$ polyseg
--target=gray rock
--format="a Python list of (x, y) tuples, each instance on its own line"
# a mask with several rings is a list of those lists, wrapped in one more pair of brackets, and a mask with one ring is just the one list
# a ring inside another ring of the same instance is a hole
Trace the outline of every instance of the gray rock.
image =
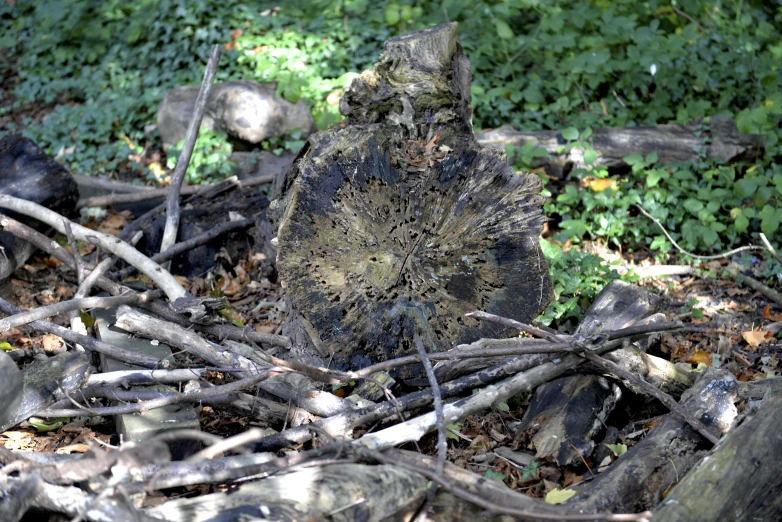
[(253, 152), (255, 153), (235, 151), (231, 154), (231, 159), (236, 161), (237, 165), (234, 169), (234, 175), (241, 179), (267, 175), (280, 174), (286, 170), (292, 162), (296, 155), (290, 152), (284, 152), (278, 156), (271, 152), (267, 151)]
[[(276, 84), (262, 84), (248, 80), (239, 80), (215, 84), (212, 88), (200, 129), (223, 131), (236, 138), (255, 144), (271, 137), (284, 135), (300, 128), (302, 140), (316, 130), (315, 122), (309, 109), (302, 99), (296, 104), (275, 96)], [(197, 85), (175, 87), (165, 94), (159, 106), (157, 118), (158, 128), (165, 148), (174, 145), (184, 138), (192, 115), (199, 89)]]

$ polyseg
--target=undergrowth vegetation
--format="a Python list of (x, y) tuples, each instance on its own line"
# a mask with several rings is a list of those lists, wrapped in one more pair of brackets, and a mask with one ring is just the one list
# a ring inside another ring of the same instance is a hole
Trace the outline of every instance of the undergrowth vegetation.
[[(174, 86), (201, 81), (211, 44), (225, 45), (217, 80), (246, 79), (277, 83), (277, 93), (292, 101), (306, 99), (321, 130), (338, 121), (338, 98), (355, 75), (375, 61), (386, 38), (445, 21), (459, 21), (461, 43), (472, 64), (475, 130), (510, 124), (521, 130), (560, 129), (571, 145), (586, 146), (587, 169), (570, 174), (576, 182), (551, 198), (545, 208), (558, 226), (552, 237), (559, 242), (597, 240), (626, 249), (649, 249), (666, 256), (672, 247), (654, 223), (639, 213), (636, 204), (658, 219), (685, 250), (708, 253), (753, 241), (761, 231), (778, 247), (782, 217), (782, 178), (780, 132), (782, 109), (782, 7), (776, 2), (733, 0), (445, 0), (438, 2), (415, 0), (323, 0), (247, 3), (224, 0), (67, 0), (21, 0), (0, 3), (0, 75), (18, 79), (9, 99), (0, 100), (1, 113), (41, 104), (49, 108), (43, 121), (29, 119), (0, 132), (23, 132), (76, 173), (96, 176), (135, 169), (140, 180), (157, 178), (159, 173), (133, 160), (158, 137), (149, 130), (163, 93)], [(754, 164), (727, 165), (705, 160), (675, 165), (658, 165), (654, 156), (630, 156), (631, 174), (612, 178), (589, 151), (592, 128), (700, 122), (707, 140), (709, 119), (717, 114), (734, 117), (740, 131), (764, 135), (766, 154)], [(193, 160), (200, 166), (190, 180), (207, 182), (228, 174), (226, 160), (231, 150), (212, 134), (201, 140)], [(553, 267), (580, 266), (583, 274), (592, 269), (596, 289), (615, 274), (581, 253), (556, 257), (557, 245), (546, 250)], [(528, 167), (540, 150), (519, 150), (517, 168)], [(563, 293), (589, 295), (589, 285), (561, 283)], [(577, 183), (587, 177), (604, 183)]]

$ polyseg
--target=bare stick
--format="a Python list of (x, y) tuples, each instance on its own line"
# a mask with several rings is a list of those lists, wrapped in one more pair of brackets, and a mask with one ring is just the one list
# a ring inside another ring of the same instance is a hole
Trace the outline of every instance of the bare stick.
[(68, 219), (63, 219), (63, 224), (72, 252), (73, 258), (77, 268), (77, 279), (81, 285), (83, 277), (84, 267), (84, 263), (79, 251), (76, 241), (72, 232), (71, 224)]
[[(443, 412), (446, 422), (454, 423), (470, 415), (489, 408), (494, 404), (501, 402), (519, 393), (532, 390), (537, 386), (548, 381), (581, 364), (585, 359), (576, 355), (566, 355), (557, 362), (548, 362), (524, 372), (519, 373), (497, 385), (490, 385), (470, 397), (445, 405)], [(360, 444), (375, 449), (384, 449), (406, 442), (416, 441), (436, 427), (436, 414), (431, 412), (374, 433), (367, 434), (356, 441)], [(605, 351), (611, 343), (602, 343), (598, 351)]]
[(438, 450), (436, 473), (442, 476), (447, 449), (447, 443), (445, 429), (445, 421), (443, 413), (443, 404), (439, 386), (436, 379), (431, 363), (426, 357), (427, 353), (420, 338), (417, 333), (414, 336), (414, 343), (419, 354), (428, 380), (432, 389), (438, 434), (437, 452)]
[(765, 234), (761, 232), (759, 235), (764, 244), (769, 252), (779, 261), (782, 262), (782, 258), (776, 251), (776, 250), (771, 244)]
[(667, 238), (679, 252), (688, 256), (698, 259), (702, 259), (706, 260), (726, 258), (736, 253), (751, 250), (765, 250), (765, 248), (759, 246), (751, 245), (737, 248), (724, 253), (709, 256), (697, 255), (689, 252), (680, 247), (676, 241), (674, 241), (665, 228), (659, 221), (644, 210), (640, 205), (634, 204), (633, 206), (637, 208), (642, 214), (653, 221), (662, 231)]
[(769, 299), (781, 305), (782, 305), (782, 294), (758, 281), (751, 277), (743, 275), (741, 272), (741, 267), (734, 263), (730, 263), (727, 268), (728, 271), (739, 284), (745, 285), (759, 292)]
[(250, 428), (244, 432), (220, 441), (213, 444), (186, 459), (185, 462), (191, 462), (193, 463), (214, 458), (225, 452), (235, 448), (256, 442), (264, 437), (263, 432), (257, 428)]
[(229, 339), (239, 341), (248, 341), (260, 344), (265, 344), (282, 347), (288, 349), (293, 346), (289, 337), (270, 333), (257, 332), (250, 328), (240, 328), (233, 325), (226, 324), (214, 325), (193, 325), (191, 321), (175, 312), (161, 302), (150, 302), (141, 306), (166, 320), (189, 328), (194, 326), (197, 331), (209, 334), (221, 339)]
[[(146, 201), (159, 198), (166, 198), (170, 191), (169, 187), (168, 188), (152, 189), (131, 193), (112, 194), (81, 199), (77, 203), (76, 208), (93, 207), (106, 207), (119, 204), (134, 203)], [(258, 185), (273, 183), (278, 174), (276, 173), (249, 178), (238, 182), (238, 186), (241, 188)], [(193, 186), (185, 185), (180, 188), (180, 196), (187, 195), (193, 195), (205, 189), (214, 186), (215, 184)]]
[[(116, 313), (116, 326), (130, 332), (136, 333), (154, 339), (158, 339), (191, 353), (217, 366), (240, 368), (252, 374), (265, 370), (263, 365), (207, 341), (196, 333), (167, 322), (138, 312), (124, 305)], [(297, 386), (287, 385), (281, 377), (261, 384), (263, 390), (281, 398), (298, 403), (300, 407), (318, 416), (327, 416), (342, 411), (353, 409), (353, 403), (326, 392), (310, 389), (301, 390)], [(290, 371), (287, 367), (284, 371)]]
[[(36, 330), (57, 335), (67, 340), (81, 345), (88, 349), (132, 364), (136, 364), (148, 368), (162, 367), (166, 368), (170, 366), (169, 360), (161, 360), (155, 357), (123, 349), (87, 336), (79, 334), (73, 331), (58, 325), (45, 321), (34, 321), (28, 325)], [(17, 314), (22, 312), (22, 310), (12, 305), (0, 297), (0, 311), (9, 314)]]
[(150, 291), (139, 294), (111, 297), (97, 297), (79, 298), (61, 302), (6, 317), (0, 320), (0, 332), (32, 322), (74, 310), (93, 308), (108, 308), (121, 305), (136, 304), (160, 297), (161, 291)]
[(221, 51), (220, 45), (215, 44), (212, 49), (203, 80), (195, 104), (193, 117), (187, 130), (183, 147), (172, 176), (167, 199), (167, 217), (160, 249), (161, 253), (175, 244), (180, 215), (180, 208), (179, 203), (180, 191), (198, 135), (200, 126), (219, 62)]
[(524, 332), (539, 338), (546, 339), (554, 343), (561, 342), (561, 339), (554, 335), (530, 325), (528, 325), (512, 319), (502, 317), (482, 311), (475, 311), (465, 314), (466, 316), (475, 318), (486, 321), (492, 322)]
[(102, 385), (121, 385), (125, 386), (132, 385), (180, 383), (198, 379), (204, 376), (206, 370), (202, 368), (189, 368), (185, 369), (165, 370), (132, 370), (109, 372), (90, 375), (85, 386)]
[[(261, 373), (227, 384), (188, 393), (175, 393), (168, 396), (127, 405), (108, 407), (90, 408), (89, 414), (95, 416), (101, 416), (134, 413), (142, 413), (149, 410), (186, 402), (197, 402), (202, 399), (233, 393), (250, 387), (270, 377), (286, 370), (271, 366)], [(36, 413), (37, 416), (46, 417), (58, 417), (85, 416), (85, 410), (77, 409), (47, 409)]]
[[(155, 282), (166, 294), (170, 301), (174, 301), (179, 298), (189, 296), (187, 292), (173, 276), (161, 267), (139, 252), (132, 246), (113, 236), (92, 230), (72, 222), (73, 235), (77, 240), (90, 242), (98, 245), (105, 250), (109, 251), (133, 265)], [(42, 221), (61, 233), (65, 231), (62, 221), (64, 217), (42, 206), (32, 202), (0, 194), (0, 208), (7, 208)]]
[(589, 361), (597, 365), (605, 371), (627, 381), (632, 385), (640, 389), (661, 401), (665, 406), (683, 418), (688, 424), (705, 438), (714, 444), (719, 443), (719, 438), (714, 435), (705, 425), (692, 415), (681, 407), (671, 396), (649, 383), (639, 376), (604, 358), (592, 353), (586, 353), (585, 356)]

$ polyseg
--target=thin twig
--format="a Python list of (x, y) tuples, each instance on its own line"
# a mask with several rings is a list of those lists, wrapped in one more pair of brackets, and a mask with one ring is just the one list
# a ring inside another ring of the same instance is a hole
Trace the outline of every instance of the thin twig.
[(445, 420), (443, 414), (443, 403), (439, 385), (436, 379), (431, 363), (426, 356), (427, 353), (419, 336), (416, 332), (414, 335), (414, 344), (421, 358), (421, 362), (424, 368), (426, 375), (431, 387), (434, 403), (434, 409), (436, 416), (436, 420), (438, 436), (437, 450), (438, 450), (436, 473), (442, 476), (447, 449), (447, 442), (445, 430)]
[(776, 250), (771, 244), (765, 234), (761, 232), (759, 235), (764, 244), (768, 250), (778, 261), (782, 262), (782, 257), (780, 257)]
[[(91, 408), (90, 413), (102, 416), (135, 413), (141, 413), (154, 409), (186, 402), (197, 402), (203, 399), (216, 396), (224, 395), (243, 390), (271, 377), (287, 370), (276, 367), (271, 367), (250, 377), (235, 381), (231, 383), (188, 393), (174, 393), (168, 396), (127, 405), (97, 408)], [(85, 416), (82, 409), (47, 409), (36, 413), (37, 416), (50, 418), (58, 417)]]
[(561, 338), (533, 326), (508, 318), (502, 317), (482, 311), (475, 311), (464, 314), (467, 316), (486, 321), (493, 322), (497, 324), (522, 331), (539, 338), (546, 339), (553, 343), (561, 342)]
[(73, 258), (77, 268), (77, 279), (80, 285), (83, 278), (84, 267), (84, 263), (79, 251), (76, 241), (73, 234), (70, 221), (67, 219), (63, 219), (63, 224), (69, 244), (71, 247)]
[(186, 133), (183, 147), (171, 179), (169, 191), (167, 197), (167, 217), (160, 248), (161, 252), (167, 250), (175, 244), (177, 232), (179, 226), (180, 208), (179, 204), (180, 192), (196, 141), (203, 116), (217, 69), (221, 53), (221, 48), (220, 44), (215, 44), (212, 48), (205, 73), (195, 104), (193, 116)]
[(685, 250), (676, 243), (659, 220), (655, 218), (645, 211), (640, 205), (634, 204), (633, 206), (637, 208), (641, 213), (653, 221), (662, 231), (666, 237), (673, 245), (677, 250), (686, 255), (698, 259), (702, 259), (706, 260), (726, 258), (739, 252), (751, 250), (766, 250), (765, 248), (753, 245), (746, 246), (737, 248), (721, 254), (706, 256), (693, 254)]
[(700, 23), (689, 15), (683, 11), (678, 8), (675, 3), (671, 4), (673, 10), (678, 14), (683, 17), (687, 19), (694, 24), (695, 24), (699, 31), (703, 31), (704, 30)]
[[(74, 236), (77, 240), (93, 243), (125, 260), (136, 267), (156, 283), (167, 295), (171, 302), (189, 295), (179, 282), (168, 272), (139, 252), (132, 246), (116, 237), (106, 234), (72, 223), (71, 225)], [(35, 203), (11, 196), (0, 194), (0, 207), (10, 209), (31, 217), (45, 223), (60, 232), (64, 234), (63, 216)]]
[(139, 304), (146, 301), (159, 298), (163, 293), (159, 289), (142, 293), (112, 297), (95, 297), (79, 298), (60, 302), (6, 317), (0, 320), (0, 332), (46, 318), (74, 310), (97, 308), (110, 308), (116, 306), (132, 304)]
[[(47, 321), (33, 321), (28, 325), (36, 330), (56, 335), (74, 343), (80, 344), (89, 350), (104, 354), (119, 360), (149, 368), (168, 368), (171, 363), (167, 360), (161, 360), (152, 356), (120, 348), (85, 335), (79, 334), (71, 330)], [(0, 297), (0, 311), (9, 314), (17, 314), (23, 312)]]
[[(81, 199), (76, 204), (77, 209), (85, 207), (105, 207), (122, 204), (142, 202), (160, 198), (166, 198), (170, 190), (169, 188), (161, 188), (159, 189), (152, 189), (131, 193), (112, 194)], [(273, 183), (278, 175), (277, 173), (267, 174), (268, 175), (257, 176), (239, 181), (238, 186), (242, 188), (259, 185)], [(187, 185), (180, 187), (180, 196), (191, 195), (195, 194), (207, 188), (214, 186), (216, 184), (209, 184), (207, 185), (199, 185), (193, 186)]]

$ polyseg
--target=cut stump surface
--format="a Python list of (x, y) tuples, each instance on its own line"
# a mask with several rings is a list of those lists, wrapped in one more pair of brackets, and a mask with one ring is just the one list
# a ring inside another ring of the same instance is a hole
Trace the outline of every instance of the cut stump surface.
[(374, 69), (363, 73), (346, 94), (340, 109), (348, 116), (348, 125), (312, 136), (288, 172), (277, 204), (281, 214), (278, 235), (278, 270), (289, 297), (321, 357), (333, 357), (337, 367), (354, 369), (416, 351), (411, 340), (418, 332), (428, 351), (503, 333), (502, 327), (464, 317), (465, 313), (479, 309), (523, 321), (531, 320), (550, 302), (548, 271), (537, 240), (543, 222), (541, 184), (537, 176), (515, 172), (506, 164), (504, 152), (482, 148), (475, 142), (469, 122), (469, 65), (456, 42), (456, 24), (447, 24), (390, 40)]

